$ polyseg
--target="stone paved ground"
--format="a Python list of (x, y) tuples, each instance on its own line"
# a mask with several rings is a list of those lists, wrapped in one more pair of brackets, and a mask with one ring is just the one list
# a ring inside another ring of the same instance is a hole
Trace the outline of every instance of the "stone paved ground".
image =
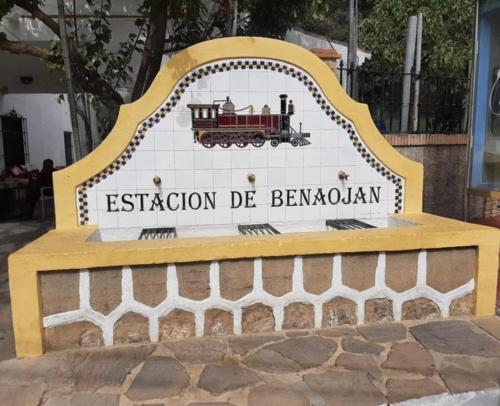
[[(463, 320), (432, 321), (416, 323), (373, 325), (356, 328), (341, 327), (314, 331), (293, 331), (271, 334), (182, 340), (146, 345), (117, 346), (106, 349), (85, 349), (49, 353), (39, 358), (6, 360), (0, 363), (0, 406), (75, 406), (86, 405), (127, 406), (138, 405), (199, 406), (220, 405), (279, 406), (378, 405), (403, 401), (431, 395), (452, 394), (495, 388), (500, 384), (500, 317)], [(481, 405), (498, 405), (500, 392), (489, 402)]]
[[(500, 381), (500, 318), (437, 321), (416, 323), (372, 325), (355, 328), (342, 327), (315, 331), (290, 331), (283, 333), (237, 337), (194, 339), (139, 346), (117, 346), (107, 349), (90, 349), (50, 353), (35, 359), (11, 359), (14, 355), (6, 265), (7, 255), (43, 233), (52, 226), (51, 222), (0, 223), (0, 361), (0, 400), (0, 406), (115, 406), (163, 405), (174, 406), (221, 406), (225, 405), (276, 406), (376, 405), (403, 401), (429, 395), (454, 394), (499, 387)], [(496, 392), (483, 405), (498, 405), (500, 395)]]

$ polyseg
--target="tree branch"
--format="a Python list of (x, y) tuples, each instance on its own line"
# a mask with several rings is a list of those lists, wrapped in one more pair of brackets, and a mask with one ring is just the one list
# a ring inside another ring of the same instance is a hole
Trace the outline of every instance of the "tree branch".
[(6, 51), (15, 54), (22, 54), (34, 56), (38, 58), (43, 59), (47, 61), (49, 60), (49, 51), (45, 49), (33, 46), (33, 45), (24, 42), (20, 42), (4, 40), (0, 40), (0, 50)]
[(60, 37), (60, 30), (59, 23), (53, 19), (44, 12), (38, 7), (38, 2), (35, 0), (28, 0), (26, 1), (20, 0), (15, 2), (16, 5), (28, 12), (35, 18), (39, 20), (45, 24), (54, 34)]

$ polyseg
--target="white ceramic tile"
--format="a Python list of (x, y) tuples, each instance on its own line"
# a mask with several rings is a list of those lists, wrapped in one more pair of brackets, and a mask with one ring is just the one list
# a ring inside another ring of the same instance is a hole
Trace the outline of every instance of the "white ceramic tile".
[(230, 91), (230, 83), (229, 74), (226, 72), (217, 72), (214, 74), (210, 75), (211, 87), (211, 91), (214, 92), (226, 92)]
[(174, 144), (173, 131), (159, 131), (155, 133), (155, 141), (156, 149), (159, 150), (173, 150), (174, 148)]
[(250, 168), (250, 150), (248, 149), (233, 149), (228, 152), (231, 156), (231, 166), (233, 169)]
[(219, 188), (230, 188), (232, 183), (232, 179), (231, 170), (229, 169), (221, 169), (217, 170), (213, 170), (213, 183), (214, 187)]
[(239, 70), (231, 72), (229, 79), (230, 83), (230, 88), (231, 92), (248, 92), (249, 88), (249, 74), (248, 70)]
[(117, 190), (127, 189), (131, 190), (129, 189), (135, 190), (137, 186), (137, 176), (135, 172), (133, 171), (120, 171), (115, 175), (117, 184)]
[(266, 168), (267, 166), (268, 158), (268, 154), (267, 150), (260, 149), (256, 149), (254, 150), (250, 150), (250, 167), (253, 168)]
[(177, 170), (181, 170), (185, 169), (188, 170), (192, 170), (194, 166), (194, 152), (192, 151), (175, 151), (174, 161), (175, 163), (175, 167)]
[(115, 228), (119, 227), (118, 218), (118, 213), (108, 213), (104, 211), (98, 211), (97, 214), (97, 220), (101, 228)]
[(139, 150), (135, 152), (136, 166), (136, 170), (138, 171), (147, 170), (151, 170), (155, 168), (155, 151), (147, 151)]
[(213, 175), (210, 171), (204, 170), (196, 170), (194, 171), (195, 175), (195, 187), (196, 189), (203, 188), (212, 188), (213, 186)]
[(176, 173), (176, 177), (175, 181), (176, 183), (176, 187), (180, 189), (191, 188), (195, 187), (194, 186), (194, 172), (191, 170), (177, 170)]
[(194, 154), (194, 168), (197, 169), (212, 169), (213, 165), (212, 163), (213, 159), (213, 154), (211, 150), (209, 150), (205, 149), (200, 151), (195, 149)]
[(230, 150), (221, 150), (217, 149), (220, 147), (215, 147), (213, 151), (213, 168), (216, 169), (227, 169), (231, 168), (231, 157)]
[(155, 151), (155, 169), (158, 170), (174, 169), (175, 167), (175, 156), (174, 151)]
[(321, 149), (319, 148), (310, 148), (303, 151), (303, 157), (304, 167), (312, 167), (319, 166), (321, 161)]

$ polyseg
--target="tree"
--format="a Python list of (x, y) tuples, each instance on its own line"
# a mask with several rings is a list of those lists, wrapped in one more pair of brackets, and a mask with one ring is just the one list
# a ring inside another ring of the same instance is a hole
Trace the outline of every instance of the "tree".
[[(471, 57), (473, 34), (473, 0), (358, 0), (360, 46), (373, 54), (367, 63), (369, 67), (384, 70), (401, 70), (404, 60), (408, 17), (421, 12), (424, 20), (423, 31), (422, 69), (430, 73), (465, 74)], [(316, 18), (304, 18), (299, 24), (306, 31), (327, 36), (333, 39), (347, 42), (349, 29), (348, 24), (348, 12), (349, 0), (328, 0), (328, 13), (323, 12)]]
[[(91, 95), (94, 107), (98, 112), (104, 110), (105, 114), (100, 114), (101, 122), (109, 121), (101, 128), (101, 134), (105, 134), (114, 123), (118, 108), (125, 101), (117, 89), (126, 84), (132, 84), (131, 101), (138, 99), (148, 88), (158, 72), (164, 55), (173, 53), (201, 41), (221, 37), (235, 32), (239, 35), (256, 35), (282, 38), (288, 29), (310, 10), (318, 10), (326, 4), (325, 0), (290, 0), (286, 2), (276, 0), (143, 0), (137, 10), (139, 17), (135, 22), (135, 28), (116, 49), (111, 49), (110, 44), (113, 34), (109, 19), (112, 0), (85, 0), (90, 13), (82, 25), (77, 18), (76, 1), (71, 4), (66, 3), (69, 48), (72, 76), (78, 92)], [(44, 0), (0, 0), (0, 19), (16, 5), (47, 26), (57, 38), (48, 49), (34, 46), (28, 43), (9, 40), (6, 33), (0, 32), (0, 49), (14, 54), (30, 55), (46, 62), (51, 69), (62, 70), (63, 62), (60, 46), (61, 35), (58, 21), (43, 12)], [(136, 74), (131, 63), (136, 53), (140, 58)], [(236, 27), (226, 28), (235, 21)]]
[(373, 57), (369, 64), (388, 69), (401, 69), (404, 59), (407, 30), (407, 21), (409, 16), (423, 13), (423, 28), (422, 69), (430, 73), (467, 74), (468, 65), (472, 55), (474, 0), (373, 0), (373, 8), (371, 13), (362, 21), (360, 29), (361, 45), (373, 53)]

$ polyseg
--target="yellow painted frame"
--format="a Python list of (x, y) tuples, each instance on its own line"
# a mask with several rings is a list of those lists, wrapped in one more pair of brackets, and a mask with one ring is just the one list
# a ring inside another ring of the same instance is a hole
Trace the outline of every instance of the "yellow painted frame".
[(279, 40), (251, 37), (233, 37), (204, 42), (188, 48), (177, 54), (162, 68), (145, 95), (133, 103), (121, 106), (116, 124), (106, 139), (89, 155), (67, 168), (54, 174), (54, 188), (56, 215), (56, 228), (63, 229), (78, 227), (78, 222), (75, 192), (77, 186), (101, 171), (118, 157), (127, 146), (140, 123), (149, 116), (162, 104), (178, 82), (186, 73), (199, 66), (218, 60), (232, 58), (268, 58), (296, 65), (305, 71), (316, 81), (331, 104), (343, 115), (352, 121), (362, 139), (375, 156), (389, 169), (405, 179), (404, 202), (403, 212), (422, 212), (423, 169), (422, 165), (408, 159), (397, 152), (378, 131), (372, 119), (367, 105), (356, 102), (348, 96), (329, 67), (315, 55), (301, 47)]
[[(66, 169), (55, 173), (55, 192), (57, 228), (13, 254), (9, 258), (9, 278), (13, 321), (17, 356), (38, 356), (44, 352), (41, 304), (38, 273), (47, 271), (85, 269), (116, 266), (158, 264), (243, 258), (364, 252), (396, 251), (474, 246), (478, 249), (474, 311), (476, 315), (493, 315), (495, 307), (500, 231), (492, 228), (457, 221), (421, 213), (423, 176), (423, 166), (400, 155), (379, 133), (370, 116), (367, 106), (354, 101), (347, 96), (326, 64), (309, 52), (297, 46), (274, 40), (250, 37), (215, 40), (193, 46), (178, 54), (163, 68), (146, 94), (136, 102), (122, 107), (116, 125), (104, 142), (88, 156)], [(178, 81), (187, 71), (215, 60), (240, 57), (256, 57), (277, 59), (299, 66), (311, 75), (335, 108), (353, 122), (365, 143), (383, 164), (405, 179), (405, 196), (404, 213), (394, 216), (400, 219), (415, 222), (417, 226), (379, 229), (327, 232), (293, 233), (281, 235), (196, 238), (162, 241), (136, 241), (92, 242), (91, 236), (97, 230), (95, 226), (78, 226), (75, 191), (77, 186), (116, 159), (128, 143), (138, 124), (159, 107)]]
[(102, 267), (176, 263), (244, 258), (364, 252), (397, 251), (475, 246), (478, 250), (474, 297), (475, 305), (474, 314), (480, 316), (493, 315), (495, 310), (500, 230), (421, 213), (395, 215), (395, 218), (417, 223), (417, 226), (329, 232), (292, 233), (281, 235), (190, 238), (173, 240), (120, 241), (110, 242), (90, 242), (90, 237), (98, 229), (94, 226), (86, 226), (69, 230), (53, 230), (9, 257), (9, 277), (13, 323), (16, 342), (17, 356), (39, 356), (44, 351), (40, 293), (38, 273), (56, 270), (90, 269)]

